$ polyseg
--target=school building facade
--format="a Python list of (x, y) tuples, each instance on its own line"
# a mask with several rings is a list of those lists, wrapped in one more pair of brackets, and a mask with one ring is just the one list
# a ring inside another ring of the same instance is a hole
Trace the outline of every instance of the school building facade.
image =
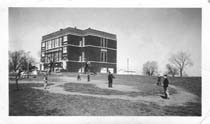
[(113, 34), (93, 29), (90, 28), (83, 30), (80, 29), (70, 27), (42, 36), (41, 49), (41, 70), (43, 70), (49, 68), (53, 63), (53, 70), (59, 69), (61, 68), (69, 72), (84, 72), (86, 66), (88, 63), (88, 65), (90, 72), (105, 73), (109, 71), (113, 73), (117, 73), (117, 38), (115, 34)]

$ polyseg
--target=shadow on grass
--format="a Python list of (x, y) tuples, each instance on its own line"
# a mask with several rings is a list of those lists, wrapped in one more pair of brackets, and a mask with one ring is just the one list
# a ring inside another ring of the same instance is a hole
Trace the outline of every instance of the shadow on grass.
[(164, 107), (165, 115), (178, 116), (201, 116), (201, 103), (195, 103), (189, 102), (184, 106), (168, 106)]
[[(46, 110), (42, 108), (45, 106), (45, 98), (44, 100), (42, 96), (43, 96), (48, 92), (32, 88), (33, 87), (43, 87), (43, 84), (37, 83), (26, 83), (24, 84), (19, 84), (19, 90), (16, 89), (16, 85), (14, 84), (9, 84), (9, 114), (10, 116), (19, 115), (25, 116), (36, 115), (53, 115), (53, 112), (57, 111), (57, 109), (54, 109)], [(52, 83), (48, 85), (53, 85)]]
[(167, 99), (166, 96), (161, 95), (159, 96), (163, 99)]
[(126, 92), (115, 90), (109, 89), (105, 89), (99, 88), (95, 86), (92, 84), (85, 84), (71, 83), (67, 83), (63, 85), (60, 85), (60, 87), (63, 87), (65, 91), (72, 92), (77, 92), (89, 94), (105, 95), (125, 95), (133, 97), (137, 97), (137, 96), (141, 95), (141, 96), (145, 94), (142, 92)]

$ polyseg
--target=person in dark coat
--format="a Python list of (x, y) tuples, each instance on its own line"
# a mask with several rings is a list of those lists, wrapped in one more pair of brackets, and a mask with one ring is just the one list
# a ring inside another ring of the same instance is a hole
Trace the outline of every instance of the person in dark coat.
[(109, 70), (108, 79), (108, 87), (112, 88), (110, 87), (112, 87), (113, 78), (115, 78), (111, 73)]
[(169, 99), (169, 95), (168, 88), (169, 82), (167, 76), (168, 75), (164, 75), (164, 79), (163, 83), (164, 93), (166, 99)]

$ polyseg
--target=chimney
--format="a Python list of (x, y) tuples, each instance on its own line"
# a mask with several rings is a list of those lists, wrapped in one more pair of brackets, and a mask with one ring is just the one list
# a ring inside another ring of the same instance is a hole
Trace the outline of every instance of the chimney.
[(76, 25), (74, 28), (77, 29)]

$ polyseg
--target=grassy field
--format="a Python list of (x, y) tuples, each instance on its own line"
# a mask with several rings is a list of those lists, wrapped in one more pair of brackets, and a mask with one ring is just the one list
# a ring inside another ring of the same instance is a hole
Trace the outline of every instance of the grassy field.
[[(23, 79), (23, 80), (19, 82), (27, 82), (19, 84), (20, 90), (16, 91), (14, 81), (10, 81), (9, 86), (9, 115), (14, 116), (33, 116), (48, 115), (83, 116), (147, 116), (201, 116), (201, 99), (197, 102), (188, 102), (184, 105), (180, 106), (172, 105), (167, 105), (163, 106), (152, 102), (136, 102), (128, 100), (116, 99), (110, 99), (87, 96), (77, 95), (68, 95), (56, 93), (52, 93), (47, 90), (36, 89), (33, 87), (43, 87), (43, 83), (35, 83), (38, 82), (42, 82), (43, 76), (39, 76), (36, 78)], [(103, 95), (107, 96), (112, 95), (122, 95), (130, 97), (134, 97), (141, 96), (146, 98), (153, 95), (162, 94), (162, 87), (155, 86), (157, 78), (155, 77), (150, 77), (130, 75), (115, 75), (114, 85), (117, 84), (132, 86), (136, 87), (140, 92), (126, 92), (115, 90), (110, 90), (96, 87), (91, 84), (86, 84), (70, 82), (66, 81), (63, 85), (59, 85), (59, 87), (64, 88), (65, 91), (70, 92), (79, 92), (79, 93)], [(201, 77), (188, 77), (186, 78), (169, 78), (170, 84), (181, 88), (194, 95), (198, 96), (198, 98), (201, 98)], [(53, 85), (64, 80), (63, 76), (64, 77), (73, 77), (77, 78), (75, 74), (67, 73), (63, 73), (63, 75), (58, 74), (49, 76), (49, 81), (53, 87)], [(107, 75), (98, 75), (96, 76), (91, 76), (91, 80), (98, 80), (107, 81)], [(171, 95), (176, 95), (179, 91), (173, 88), (169, 89)], [(82, 80), (86, 80), (86, 76), (82, 74)]]

